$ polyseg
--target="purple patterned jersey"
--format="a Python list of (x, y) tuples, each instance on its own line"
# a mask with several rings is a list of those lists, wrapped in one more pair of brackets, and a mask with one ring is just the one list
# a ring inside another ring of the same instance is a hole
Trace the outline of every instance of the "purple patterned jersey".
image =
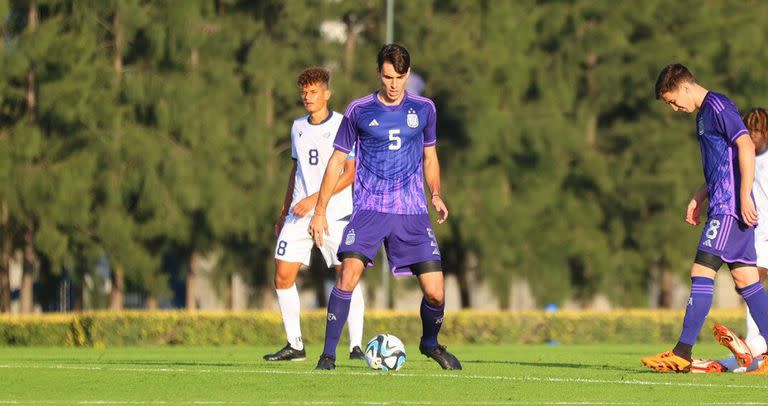
[(702, 154), (702, 164), (708, 191), (709, 207), (708, 216), (721, 215), (728, 215), (733, 216), (743, 221), (740, 212), (740, 186), (741, 178), (738, 159), (738, 149), (735, 144), (736, 139), (743, 135), (748, 135), (748, 131), (741, 120), (737, 106), (724, 95), (712, 92), (708, 92), (704, 99), (696, 118), (697, 126), (697, 134)]
[(335, 148), (344, 152), (349, 152), (356, 146), (357, 155), (353, 202), (355, 211), (364, 210), (395, 214), (423, 214), (428, 213), (423, 184), (423, 151), (425, 146), (436, 145), (436, 107), (430, 99), (414, 95), (406, 91), (403, 100), (399, 105), (387, 106), (380, 101), (375, 93), (356, 100), (348, 105), (334, 143)]

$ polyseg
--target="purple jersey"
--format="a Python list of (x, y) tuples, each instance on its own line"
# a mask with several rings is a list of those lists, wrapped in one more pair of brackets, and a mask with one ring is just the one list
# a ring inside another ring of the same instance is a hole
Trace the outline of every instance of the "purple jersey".
[(375, 93), (353, 101), (347, 108), (335, 139), (334, 148), (349, 153), (357, 144), (357, 155), (353, 202), (355, 211), (364, 210), (395, 214), (424, 214), (428, 213), (423, 184), (423, 151), (425, 146), (436, 145), (436, 112), (435, 105), (430, 99), (414, 95), (406, 91), (403, 100), (399, 105), (389, 106), (383, 104)]
[(697, 115), (697, 133), (702, 155), (702, 163), (708, 191), (709, 207), (708, 216), (723, 215), (733, 216), (742, 221), (740, 210), (740, 186), (741, 178), (738, 160), (738, 149), (735, 144), (736, 139), (743, 135), (748, 135), (748, 131), (740, 118), (738, 109), (734, 103), (724, 95), (708, 91)]

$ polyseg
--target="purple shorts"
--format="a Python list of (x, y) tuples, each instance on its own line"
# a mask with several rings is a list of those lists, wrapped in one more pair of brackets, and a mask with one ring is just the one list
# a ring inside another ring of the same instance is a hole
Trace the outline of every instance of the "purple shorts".
[(754, 233), (754, 228), (744, 224), (734, 217), (727, 215), (714, 215), (706, 221), (698, 247), (698, 250), (702, 251), (718, 256), (726, 263), (734, 263), (738, 262), (751, 265), (756, 264), (756, 255)]
[(353, 213), (349, 223), (343, 232), (337, 255), (341, 261), (345, 254), (354, 253), (364, 255), (369, 261), (365, 266), (371, 266), (379, 248), (383, 241), (392, 272), (396, 276), (414, 275), (409, 266), (429, 261), (441, 261), (441, 256), (428, 214), (407, 215), (384, 213), (373, 211), (360, 210)]

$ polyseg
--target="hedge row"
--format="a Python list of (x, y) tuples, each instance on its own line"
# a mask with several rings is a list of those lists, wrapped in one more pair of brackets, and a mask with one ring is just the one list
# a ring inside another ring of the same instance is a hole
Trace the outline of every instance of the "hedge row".
[[(273, 312), (254, 311), (233, 313), (183, 312), (130, 312), (110, 313), (104, 312), (22, 316), (0, 316), (0, 346), (103, 346), (212, 345), (279, 345), (285, 342), (280, 314)], [(678, 338), (683, 316), (681, 311), (626, 310), (607, 312), (485, 312), (475, 311), (447, 312), (441, 334), (441, 341), (447, 343), (543, 343), (554, 341), (561, 343), (674, 343)], [(416, 342), (422, 333), (418, 312), (368, 311), (365, 316), (365, 338), (384, 332), (395, 334), (406, 342)], [(302, 331), (306, 343), (322, 343), (325, 329), (325, 310), (302, 313)], [(727, 325), (739, 332), (743, 332), (744, 312), (740, 310), (712, 311), (701, 337), (710, 335), (708, 326), (715, 322)], [(341, 341), (346, 342), (346, 331)]]

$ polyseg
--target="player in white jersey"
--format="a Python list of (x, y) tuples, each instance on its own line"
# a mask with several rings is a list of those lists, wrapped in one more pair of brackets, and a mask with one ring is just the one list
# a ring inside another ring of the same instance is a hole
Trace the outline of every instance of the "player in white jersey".
[[(264, 359), (268, 361), (297, 361), (306, 359), (300, 326), (300, 302), (295, 280), (302, 265), (309, 265), (313, 241), (306, 231), (318, 197), (318, 193), (328, 161), (334, 150), (333, 143), (343, 115), (329, 110), (327, 103), (331, 95), (328, 70), (312, 67), (303, 71), (298, 78), (302, 102), (309, 114), (295, 120), (291, 130), (291, 148), (294, 165), (289, 178), (287, 190), (279, 220), (275, 227), (277, 238), (275, 253), (276, 266), (275, 285), (279, 305), (288, 342), (285, 347), (274, 353), (265, 355)], [(343, 231), (352, 212), (351, 184), (355, 174), (354, 151), (347, 159), (326, 212), (330, 234), (319, 248), (328, 266), (336, 268), (337, 276), (341, 264), (336, 255)], [(361, 287), (352, 293), (352, 302), (348, 321), (350, 340), (350, 359), (365, 359), (361, 347), (363, 324), (363, 299)]]

